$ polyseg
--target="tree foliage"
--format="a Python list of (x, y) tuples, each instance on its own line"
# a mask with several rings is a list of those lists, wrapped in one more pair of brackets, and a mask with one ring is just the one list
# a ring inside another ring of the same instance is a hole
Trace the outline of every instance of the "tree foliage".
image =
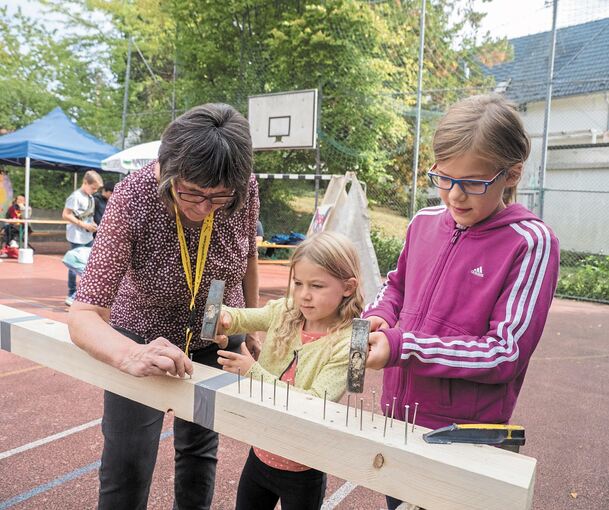
[[(0, 11), (0, 30), (6, 45), (0, 50), (0, 87), (8, 92), (0, 97), (0, 126), (17, 129), (59, 104), (83, 127), (111, 142), (118, 143), (128, 47), (132, 52), (127, 118), (131, 144), (158, 138), (166, 124), (178, 114), (202, 102), (229, 102), (246, 114), (248, 95), (319, 87), (322, 99), (319, 136), (323, 172), (356, 171), (368, 184), (390, 190), (392, 194), (404, 196), (404, 187), (410, 185), (418, 61), (420, 0), (373, 2), (357, 0), (173, 0), (167, 3), (150, 0), (43, 0), (49, 14), (60, 18), (66, 29), (40, 28), (21, 14), (13, 21)], [(423, 106), (424, 116), (421, 167), (431, 162), (429, 143), (435, 118), (452, 101), (490, 85), (478, 63), (507, 56), (506, 43), (478, 34), (481, 15), (471, 8), (471, 0), (434, 0), (427, 3)], [(310, 172), (316, 163), (313, 151), (257, 153), (255, 166), (263, 172)]]

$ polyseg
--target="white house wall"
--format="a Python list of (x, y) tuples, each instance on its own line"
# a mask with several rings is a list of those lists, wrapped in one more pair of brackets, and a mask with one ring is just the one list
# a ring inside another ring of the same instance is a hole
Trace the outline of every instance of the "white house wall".
[[(550, 150), (548, 156), (545, 187), (551, 190), (581, 190), (580, 192), (564, 191), (547, 191), (544, 198), (544, 219), (556, 232), (561, 242), (561, 249), (594, 253), (609, 253), (609, 147)], [(549, 131), (552, 135), (549, 140), (549, 146), (580, 144), (591, 144), (594, 140), (594, 131), (597, 143), (609, 143), (609, 94), (601, 93), (592, 95), (553, 99)], [(532, 137), (532, 149), (520, 187), (522, 191), (520, 201), (531, 207), (534, 201), (532, 195), (525, 190), (538, 188), (538, 174), (541, 163), (541, 152), (545, 102), (529, 103), (522, 115), (525, 127)]]

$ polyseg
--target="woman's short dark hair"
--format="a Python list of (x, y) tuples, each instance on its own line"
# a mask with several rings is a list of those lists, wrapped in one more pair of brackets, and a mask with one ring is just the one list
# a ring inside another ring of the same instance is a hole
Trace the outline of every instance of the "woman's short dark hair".
[(178, 178), (203, 188), (223, 186), (234, 190), (235, 199), (226, 209), (229, 214), (238, 210), (245, 201), (252, 171), (253, 157), (249, 123), (240, 113), (228, 104), (205, 104), (193, 108), (171, 122), (162, 135), (158, 158), (160, 169), (159, 193), (163, 202), (173, 203), (171, 191), (172, 179)]

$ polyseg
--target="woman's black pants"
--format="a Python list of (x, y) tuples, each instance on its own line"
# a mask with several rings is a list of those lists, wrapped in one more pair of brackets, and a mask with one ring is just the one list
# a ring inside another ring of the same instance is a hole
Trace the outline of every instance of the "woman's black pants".
[[(107, 391), (104, 395), (104, 412), (102, 422), (104, 445), (99, 473), (100, 485), (98, 508), (102, 510), (142, 510), (146, 509), (165, 413)], [(174, 423), (175, 473), (173, 510), (210, 510), (213, 494), (217, 461), (218, 433), (175, 417)], [(215, 347), (193, 352), (194, 361), (218, 367)], [(142, 339), (124, 330), (117, 328), (124, 335), (139, 343), (143, 343)]]

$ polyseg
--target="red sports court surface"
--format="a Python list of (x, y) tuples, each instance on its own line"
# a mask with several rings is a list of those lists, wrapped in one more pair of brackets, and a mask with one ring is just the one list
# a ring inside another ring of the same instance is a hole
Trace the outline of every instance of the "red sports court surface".
[[(527, 443), (522, 452), (539, 459), (534, 506), (536, 510), (578, 510), (609, 509), (609, 442), (606, 435), (609, 405), (609, 306), (555, 300), (543, 339), (532, 361), (513, 421), (527, 428)], [(96, 508), (97, 470), (102, 444), (99, 422), (102, 411), (102, 390), (0, 350), (0, 509), (75, 509)], [(0, 261), (0, 303), (59, 321), (65, 321), (66, 270), (57, 256), (36, 255), (34, 265), (22, 265), (13, 260)], [(241, 468), (249, 446), (222, 436), (213, 509), (232, 510)], [(148, 509), (169, 509), (172, 503), (173, 463), (171, 419), (166, 419)], [(385, 509), (384, 499), (381, 495), (330, 476), (324, 509)], [(282, 295), (287, 281), (287, 268), (280, 266), (260, 266), (261, 295), (264, 301)], [(380, 390), (380, 374), (368, 372), (366, 396), (373, 389)]]

